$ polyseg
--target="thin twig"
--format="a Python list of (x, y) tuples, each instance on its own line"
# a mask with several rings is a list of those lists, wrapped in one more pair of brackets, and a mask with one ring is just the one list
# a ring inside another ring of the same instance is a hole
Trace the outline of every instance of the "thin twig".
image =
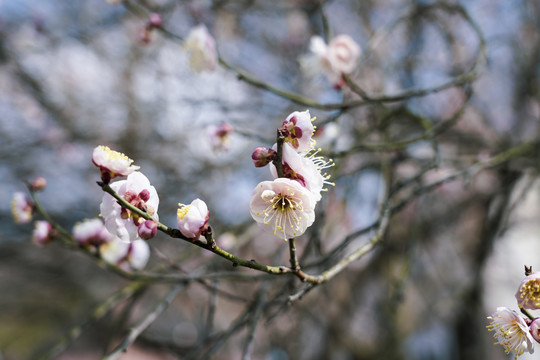
[(113, 360), (118, 359), (121, 355), (127, 351), (127, 349), (147, 327), (151, 325), (160, 314), (167, 308), (177, 295), (185, 286), (181, 284), (174, 285), (166, 295), (148, 315), (138, 324), (130, 329), (128, 334), (120, 344), (109, 354), (102, 358), (102, 360)]

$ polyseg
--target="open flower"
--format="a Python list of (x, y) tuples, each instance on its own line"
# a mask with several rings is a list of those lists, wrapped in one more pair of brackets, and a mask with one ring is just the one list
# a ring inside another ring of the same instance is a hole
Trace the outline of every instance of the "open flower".
[(206, 130), (212, 146), (213, 152), (225, 151), (229, 149), (229, 143), (230, 138), (229, 134), (233, 132), (234, 130), (233, 126), (226, 122), (222, 122), (221, 124), (217, 125), (209, 125)]
[(112, 240), (113, 239), (113, 235), (109, 233), (102, 221), (102, 220), (96, 218), (94, 219), (86, 219), (82, 222), (78, 222), (73, 228), (73, 238), (80, 244), (86, 246), (91, 246), (98, 247), (103, 244)]
[(123, 241), (117, 238), (116, 238), (111, 241), (100, 246), (99, 248), (99, 252), (103, 260), (111, 264), (117, 265), (125, 270), (130, 270), (134, 269), (138, 270), (143, 269), (146, 265), (150, 256), (150, 249), (147, 243), (143, 240), (139, 239), (129, 243)]
[(261, 226), (264, 231), (272, 232), (276, 236), (285, 240), (302, 235), (305, 231), (314, 221), (314, 209), (316, 201), (311, 193), (296, 181), (284, 178), (279, 178), (272, 181), (263, 181), (257, 185), (252, 194), (250, 204), (250, 212), (254, 220)]
[(33, 203), (27, 195), (21, 192), (14, 192), (11, 204), (11, 209), (12, 215), (16, 223), (27, 223), (31, 221), (33, 215), (34, 207)]
[(516, 298), (520, 307), (527, 309), (540, 309), (540, 272), (536, 272), (529, 275), (524, 278), (519, 286), (518, 290), (515, 295)]
[(190, 205), (178, 204), (179, 208), (177, 211), (177, 219), (178, 227), (181, 233), (188, 238), (198, 240), (200, 236), (208, 227), (209, 211), (205, 202), (199, 199), (194, 199)]
[[(134, 172), (128, 176), (126, 180), (117, 181), (111, 184), (111, 188), (120, 196), (124, 198), (128, 203), (152, 216), (155, 220), (159, 220), (157, 212), (159, 204), (159, 198), (155, 189), (150, 183), (146, 176), (139, 172)], [(114, 198), (109, 194), (105, 192), (100, 206), (100, 210), (106, 227), (109, 232), (124, 241), (132, 241), (139, 238), (138, 231), (139, 225), (146, 220), (130, 210), (122, 208)]]
[(214, 70), (217, 64), (217, 53), (215, 41), (208, 31), (205, 25), (202, 24), (193, 28), (188, 35), (183, 45), (184, 49), (190, 53), (190, 67), (193, 71), (198, 72), (205, 70)]
[(349, 35), (338, 35), (327, 45), (321, 36), (313, 36), (310, 41), (310, 48), (311, 54), (305, 55), (300, 58), (300, 64), (304, 72), (311, 76), (315, 76), (319, 73), (324, 73), (328, 79), (335, 87), (339, 88), (344, 85), (342, 74), (348, 74), (354, 70), (358, 58), (361, 52), (360, 48)]
[(312, 123), (312, 119), (308, 110), (302, 112), (296, 111), (290, 114), (283, 123), (283, 125), (280, 129), (285, 137), (285, 141), (290, 144), (298, 152), (306, 152), (312, 149), (314, 145), (314, 141), (312, 137), (314, 131), (314, 127)]
[(493, 335), (497, 342), (496, 343), (504, 347), (506, 353), (514, 352), (514, 359), (515, 359), (526, 351), (532, 354), (534, 352), (533, 339), (528, 326), (524, 318), (517, 312), (511, 309), (504, 307), (498, 307), (496, 311), (493, 315), (487, 318), (492, 322), (486, 327), (490, 331), (494, 331)]
[(349, 74), (355, 69), (357, 60), (361, 52), (360, 48), (354, 40), (350, 36), (341, 34), (331, 40), (328, 46), (328, 52), (327, 54), (328, 60), (333, 70), (342, 74)]
[(100, 145), (93, 149), (92, 161), (96, 166), (100, 168), (101, 176), (102, 180), (107, 184), (112, 178), (126, 176), (141, 168), (132, 164), (134, 161), (122, 153), (112, 150), (106, 146)]
[(40, 247), (44, 247), (50, 243), (54, 240), (54, 231), (51, 225), (48, 221), (40, 220), (35, 222), (33, 231), (32, 238), (33, 243)]
[[(282, 160), (284, 177), (298, 182), (312, 193), (316, 201), (321, 200), (321, 192), (325, 184), (334, 185), (328, 181), (329, 175), (322, 172), (325, 168), (333, 166), (333, 162), (324, 160), (324, 158), (316, 156), (318, 151), (311, 154), (304, 155), (298, 154), (290, 144), (284, 142), (282, 150)], [(278, 178), (277, 170), (273, 164), (270, 164), (270, 171), (275, 178)], [(274, 145), (274, 149), (277, 149), (277, 145)]]

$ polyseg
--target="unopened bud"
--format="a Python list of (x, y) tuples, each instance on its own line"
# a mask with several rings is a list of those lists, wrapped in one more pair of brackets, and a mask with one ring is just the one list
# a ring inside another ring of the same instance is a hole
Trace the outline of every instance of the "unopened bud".
[(277, 153), (275, 150), (263, 147), (258, 147), (253, 151), (252, 156), (252, 160), (255, 166), (258, 167), (262, 167), (267, 165), (275, 159), (277, 155)]
[(157, 230), (158, 226), (156, 221), (152, 220), (147, 220), (143, 222), (138, 226), (138, 233), (141, 238), (145, 240), (148, 240), (153, 238), (157, 234)]
[(150, 29), (154, 28), (158, 28), (162, 26), (162, 19), (160, 14), (156, 13), (151, 13), (148, 18), (147, 25), (148, 28)]
[(540, 318), (535, 318), (530, 325), (530, 332), (533, 337), (536, 341), (540, 343)]
[(150, 193), (149, 190), (145, 189), (141, 191), (138, 196), (139, 196), (140, 199), (146, 202), (147, 201), (148, 201), (150, 197)]
[(46, 179), (42, 177), (35, 177), (37, 178), (33, 179), (30, 185), (31, 190), (34, 191), (38, 191), (42, 190), (46, 187), (47, 183)]

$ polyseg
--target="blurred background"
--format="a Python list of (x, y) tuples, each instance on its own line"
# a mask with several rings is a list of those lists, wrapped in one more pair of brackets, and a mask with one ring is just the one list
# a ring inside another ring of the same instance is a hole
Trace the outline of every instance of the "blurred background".
[[(177, 204), (203, 198), (210, 208), (210, 221), (220, 246), (235, 254), (267, 264), (288, 265), (287, 244), (260, 233), (249, 214), (249, 198), (257, 182), (272, 179), (267, 168), (255, 169), (250, 156), (255, 146), (272, 146), (276, 130), (291, 111), (309, 109), (318, 127), (317, 141), (324, 155), (334, 158), (331, 186), (318, 204), (315, 224), (296, 242), (304, 271), (317, 275), (371, 239), (382, 205), (390, 198), (396, 206), (381, 244), (325, 284), (315, 287), (298, 300), (289, 298), (309, 288), (293, 276), (263, 276), (256, 281), (217, 280), (185, 284), (171, 305), (137, 340), (121, 359), (404, 359), (408, 360), (505, 359), (504, 351), (484, 328), (498, 305), (518, 309), (514, 297), (526, 264), (540, 270), (538, 152), (514, 152), (491, 167), (484, 164), (498, 153), (539, 139), (540, 4), (537, 0), (381, 1), (132, 0), (114, 5), (103, 0), (0, 0), (0, 224), (0, 359), (98, 359), (118, 344), (130, 326), (139, 322), (167, 292), (171, 284), (150, 284), (110, 307), (109, 315), (92, 322), (95, 307), (131, 282), (107, 270), (95, 259), (55, 243), (43, 249), (31, 243), (32, 224), (14, 224), (9, 206), (14, 191), (25, 191), (24, 181), (43, 175), (49, 184), (38, 197), (54, 219), (69, 231), (77, 221), (98, 216), (102, 193), (97, 169), (91, 163), (92, 148), (103, 143), (132, 157), (160, 194), (160, 221), (175, 227)], [(349, 34), (364, 50), (352, 80), (375, 99), (342, 109), (338, 104), (362, 99), (348, 87), (336, 91), (326, 78), (302, 72), (298, 59), (309, 52), (310, 36), (325, 35)], [(214, 71), (192, 72), (182, 41), (192, 27), (202, 23), (210, 29), (223, 60), (268, 85), (313, 99), (314, 106), (298, 103), (240, 80), (237, 72), (221, 66)], [(230, 263), (190, 244), (161, 235), (149, 242), (152, 248), (151, 267), (169, 261), (171, 272), (200, 274), (233, 270)], [(233, 126), (226, 148), (214, 148), (209, 129), (225, 122)], [(161, 14), (166, 31), (152, 30), (145, 41), (141, 38), (150, 12)], [(74, 327), (85, 325), (83, 333), (56, 354), (49, 353)], [(419, 97), (407, 90), (432, 88), (459, 79), (454, 85)], [(383, 96), (406, 94), (391, 101)], [(254, 275), (254, 270), (236, 269)]]

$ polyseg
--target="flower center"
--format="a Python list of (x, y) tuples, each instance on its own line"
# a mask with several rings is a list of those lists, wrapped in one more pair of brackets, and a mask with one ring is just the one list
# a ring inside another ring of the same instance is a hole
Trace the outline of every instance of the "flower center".
[(191, 205), (185, 205), (180, 203), (178, 204), (179, 208), (177, 211), (177, 215), (178, 219), (183, 220), (189, 211), (191, 207)]
[(540, 279), (532, 279), (528, 281), (521, 287), (520, 292), (521, 298), (525, 300), (525, 304), (529, 304), (529, 301), (533, 302), (535, 306), (540, 306)]
[(294, 192), (288, 193), (289, 194), (276, 193), (270, 190), (266, 190), (261, 195), (267, 206), (264, 211), (264, 224), (269, 225), (273, 222), (274, 229), (274, 235), (282, 234), (284, 239), (287, 240), (286, 231), (284, 231), (289, 229), (292, 230), (292, 235), (296, 236), (298, 231), (300, 230), (301, 220), (303, 212), (302, 201), (295, 196)]

